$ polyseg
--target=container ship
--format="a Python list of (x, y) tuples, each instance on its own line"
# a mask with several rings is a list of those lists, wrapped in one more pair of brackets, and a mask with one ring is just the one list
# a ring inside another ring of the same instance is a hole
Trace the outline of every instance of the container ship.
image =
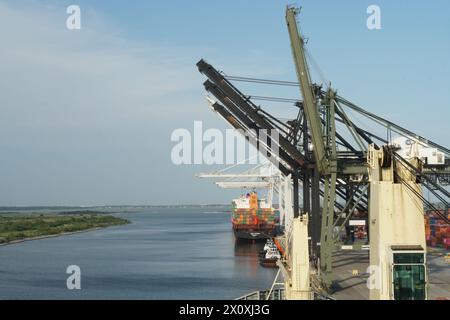
[(239, 198), (232, 201), (232, 225), (234, 233), (236, 239), (249, 240), (258, 240), (271, 238), (277, 236), (280, 232), (280, 215), (279, 210), (276, 210), (263, 199), (259, 199), (257, 192), (252, 192), (242, 196)]

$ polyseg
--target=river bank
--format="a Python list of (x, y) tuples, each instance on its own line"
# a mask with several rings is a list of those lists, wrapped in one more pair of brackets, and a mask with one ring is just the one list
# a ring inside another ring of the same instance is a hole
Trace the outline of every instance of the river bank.
[(0, 215), (0, 245), (8, 245), (22, 242), (66, 235), (96, 230), (107, 227), (128, 224), (128, 220), (98, 213), (89, 212), (87, 215), (82, 213), (66, 215), (50, 214), (29, 215), (16, 214)]

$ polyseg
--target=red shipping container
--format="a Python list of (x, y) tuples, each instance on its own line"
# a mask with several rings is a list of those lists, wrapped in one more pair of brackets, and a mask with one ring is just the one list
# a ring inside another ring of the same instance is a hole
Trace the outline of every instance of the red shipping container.
[(450, 248), (450, 238), (444, 238), (443, 241), (443, 245), (446, 250), (449, 250)]

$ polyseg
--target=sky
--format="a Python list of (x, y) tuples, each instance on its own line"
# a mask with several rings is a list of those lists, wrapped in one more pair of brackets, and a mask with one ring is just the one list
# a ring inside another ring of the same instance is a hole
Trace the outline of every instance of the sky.
[[(193, 129), (194, 121), (202, 120), (205, 128), (227, 129), (225, 122), (208, 108), (202, 84), (205, 79), (198, 73), (195, 63), (202, 57), (227, 74), (285, 80), (296, 80), (284, 15), (286, 3), (301, 5), (300, 23), (302, 32), (308, 39), (307, 48), (325, 76), (339, 94), (375, 113), (447, 147), (449, 139), (450, 99), (450, 2), (443, 0), (432, 1), (324, 1), (188, 1), (106, 1), (0, 0), (0, 206), (53, 205), (112, 205), (229, 203), (240, 191), (218, 189), (212, 181), (197, 178), (196, 173), (216, 170), (217, 166), (195, 165), (174, 165), (171, 160), (171, 133), (178, 128)], [(291, 89), (250, 87), (243, 85), (245, 93), (297, 98), (300, 94), (296, 88)], [(81, 8), (81, 30), (66, 29), (66, 8), (73, 3)], [(381, 30), (370, 30), (366, 27), (367, 7), (374, 4), (381, 8)]]

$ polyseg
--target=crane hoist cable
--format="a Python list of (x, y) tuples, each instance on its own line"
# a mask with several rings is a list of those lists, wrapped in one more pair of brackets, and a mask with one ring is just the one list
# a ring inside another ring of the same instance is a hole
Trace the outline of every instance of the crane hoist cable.
[[(441, 192), (447, 199), (450, 199), (450, 193), (442, 187), (433, 181), (419, 170), (418, 170), (405, 159), (395, 152), (393, 152), (393, 155), (396, 160), (407, 170), (414, 175), (416, 175), (427, 182), (433, 187), (437, 190)], [(428, 188), (427, 186), (425, 187), (431, 191), (440, 201), (444, 203), (446, 207), (450, 207), (450, 203), (449, 203), (441, 196), (431, 188)]]
[[(437, 149), (450, 157), (450, 149), (424, 138), (417, 134), (392, 122), (365, 110), (339, 95), (337, 95), (335, 99), (348, 109), (351, 109), (357, 113), (378, 124), (385, 127), (389, 127), (391, 131), (398, 133), (402, 136), (410, 138), (420, 143)], [(300, 83), (292, 81), (275, 80), (256, 78), (229, 76), (225, 76), (226, 79), (232, 81), (237, 81), (254, 83), (272, 85), (276, 85), (298, 87)], [(324, 94), (327, 92), (323, 91), (321, 92)], [(283, 99), (290, 99), (288, 98), (280, 98)], [(289, 100), (295, 100), (294, 98)]]
[(405, 186), (416, 196), (425, 204), (448, 225), (450, 225), (450, 221), (446, 215), (447, 214), (444, 214), (438, 209), (430, 202), (419, 192), (416, 190), (405, 181), (398, 173), (394, 172), (395, 175), (398, 180)]
[(309, 50), (308, 50), (305, 45), (304, 49), (306, 56), (307, 59), (309, 63), (309, 65), (313, 67), (317, 73), (318, 76), (327, 89), (329, 88), (329, 85), (330, 83), (326, 77), (324, 73), (317, 62), (316, 61)]

